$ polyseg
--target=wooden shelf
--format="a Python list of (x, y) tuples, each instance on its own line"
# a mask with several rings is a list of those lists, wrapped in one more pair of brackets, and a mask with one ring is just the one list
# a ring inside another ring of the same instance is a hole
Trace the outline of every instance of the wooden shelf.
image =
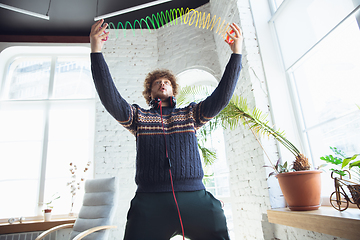
[(342, 212), (338, 211), (331, 207), (321, 207), (317, 210), (311, 211), (292, 211), (287, 208), (276, 209), (272, 209), (267, 211), (268, 217), (269, 222), (293, 227), (317, 232), (322, 233), (353, 240), (359, 239), (360, 219), (360, 210), (357, 208), (349, 208)]
[(41, 220), (35, 221), (26, 221), (22, 223), (15, 223), (11, 224), (7, 223), (0, 224), (0, 234), (20, 233), (23, 232), (44, 231), (56, 226), (69, 223), (73, 223), (75, 222), (75, 218), (71, 219), (57, 219), (49, 221), (46, 222)]

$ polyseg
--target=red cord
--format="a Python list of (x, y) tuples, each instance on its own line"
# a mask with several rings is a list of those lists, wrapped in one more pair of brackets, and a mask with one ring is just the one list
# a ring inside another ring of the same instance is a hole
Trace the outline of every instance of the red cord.
[(174, 190), (173, 182), (172, 177), (171, 169), (169, 169), (170, 176), (172, 189), (173, 195), (176, 205), (178, 213), (181, 226), (182, 230), (183, 238), (183, 240), (185, 240), (184, 231), (182, 220), (179, 207), (177, 201)]
[[(185, 240), (184, 230), (181, 216), (180, 211), (177, 200), (175, 194), (173, 183), (172, 174), (170, 166), (169, 167), (169, 171), (171, 183), (172, 189), (172, 191), (174, 199), (177, 209), (181, 226), (182, 230), (183, 240)], [(160, 101), (160, 110), (161, 120), (163, 131), (165, 143), (166, 153), (166, 157), (169, 162), (170, 160), (168, 156), (167, 145), (166, 141), (166, 137), (163, 120), (162, 111), (162, 101)], [(170, 165), (170, 162), (169, 163)]]

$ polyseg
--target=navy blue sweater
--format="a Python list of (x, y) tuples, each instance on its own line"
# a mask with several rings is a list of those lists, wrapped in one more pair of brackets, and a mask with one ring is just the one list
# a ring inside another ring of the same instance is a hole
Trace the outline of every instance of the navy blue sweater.
[[(91, 53), (91, 67), (95, 86), (102, 103), (107, 110), (118, 122), (132, 133), (136, 138), (136, 173), (135, 180), (138, 187), (136, 192), (172, 192), (166, 156), (165, 142), (159, 109), (145, 109), (135, 104), (129, 104), (119, 93), (114, 84), (107, 65), (101, 53)], [(227, 105), (233, 94), (241, 69), (241, 54), (232, 54), (220, 82), (212, 94), (203, 101), (199, 103), (192, 103), (183, 108), (177, 108), (163, 107), (163, 119), (166, 137), (169, 158), (171, 159), (171, 169), (173, 177), (175, 191), (193, 191), (205, 189), (202, 180), (204, 175), (197, 145), (196, 130), (198, 129), (215, 116)]]

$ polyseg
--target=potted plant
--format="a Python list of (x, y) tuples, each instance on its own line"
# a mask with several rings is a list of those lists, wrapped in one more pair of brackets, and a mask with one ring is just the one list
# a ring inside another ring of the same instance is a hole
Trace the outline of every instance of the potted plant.
[(268, 176), (275, 175), (279, 182), (281, 190), (288, 205), (291, 210), (314, 210), (320, 208), (321, 184), (321, 179), (320, 175), (321, 171), (317, 170), (310, 170), (310, 164), (307, 158), (285, 137), (284, 132), (281, 132), (269, 126), (269, 122), (266, 120), (267, 116), (265, 115), (257, 108), (250, 110), (245, 99), (241, 97), (234, 95), (228, 105), (218, 116), (224, 125), (234, 128), (241, 122), (250, 129), (256, 138), (262, 148), (261, 143), (257, 137), (257, 135), (264, 135), (273, 137), (294, 155), (295, 159), (291, 165), (287, 165), (287, 160), (282, 166), (278, 160), (276, 164), (272, 164), (270, 158), (271, 167), (275, 171)]
[(50, 221), (51, 219), (52, 210), (53, 206), (50, 204), (54, 203), (52, 202), (60, 198), (61, 197), (57, 194), (59, 193), (55, 193), (51, 198), (50, 201), (49, 201), (45, 203), (46, 207), (43, 211), (44, 213), (44, 221)]

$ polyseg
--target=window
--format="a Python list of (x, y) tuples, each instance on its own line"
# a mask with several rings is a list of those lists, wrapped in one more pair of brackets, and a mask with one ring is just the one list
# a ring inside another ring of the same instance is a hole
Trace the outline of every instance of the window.
[[(81, 174), (78, 173), (86, 167), (88, 162), (92, 162), (95, 118), (95, 97), (92, 81), (88, 48), (62, 47), (11, 47), (3, 51), (0, 55), (0, 62), (6, 64), (1, 66), (4, 70), (4, 78), (1, 82), (0, 103), (0, 186), (2, 197), (0, 201), (0, 206), (7, 206), (0, 209), (0, 219), (23, 216), (24, 217), (41, 216), (44, 202), (49, 202), (54, 195), (60, 195), (60, 199), (53, 202), (54, 209), (52, 214), (69, 214), (72, 200), (68, 183), (74, 179), (77, 183)], [(70, 163), (77, 164), (77, 179), (72, 178)], [(87, 177), (91, 177), (93, 172), (87, 171)]]
[[(284, 66), (287, 76), (294, 107), (297, 118), (301, 136), (308, 156), (312, 159), (314, 167), (326, 163), (319, 158), (332, 153), (329, 146), (340, 148), (350, 156), (356, 153), (360, 153), (360, 144), (358, 140), (360, 136), (360, 111), (356, 105), (360, 105), (360, 98), (358, 92), (360, 85), (358, 78), (360, 71), (360, 64), (358, 57), (360, 53), (359, 8), (359, 2), (348, 0), (333, 0), (329, 1), (319, 0), (305, 1), (299, 0), (285, 1), (286, 4), (280, 12), (274, 14), (270, 22), (274, 28), (280, 49)], [(323, 196), (328, 198), (334, 189), (332, 180), (329, 171), (322, 175), (323, 179)]]

